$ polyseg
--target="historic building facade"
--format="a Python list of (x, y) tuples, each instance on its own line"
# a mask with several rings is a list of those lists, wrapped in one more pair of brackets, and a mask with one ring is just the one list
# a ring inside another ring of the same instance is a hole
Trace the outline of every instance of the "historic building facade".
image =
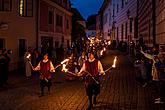
[(36, 47), (36, 37), (37, 33), (36, 22), (36, 2), (33, 0), (0, 0), (0, 49), (2, 49), (4, 48), (13, 50), (13, 55), (12, 53), (11, 58), (10, 69), (12, 70), (17, 68), (18, 67), (22, 66), (22, 63), (21, 65), (23, 59), (24, 53), (29, 46), (34, 47)]
[(23, 62), (23, 58), (24, 54), (28, 47), (37, 48), (42, 52), (44, 52), (52, 49), (61, 45), (63, 45), (64, 48), (71, 44), (71, 35), (72, 25), (71, 21), (72, 17), (72, 13), (70, 11), (71, 6), (70, 5), (70, 1), (68, 0), (0, 0), (0, 49), (4, 48), (13, 50), (13, 54), (11, 56), (10, 70), (16, 69), (23, 66), (22, 64)]
[(149, 47), (154, 47), (152, 46), (156, 44), (156, 24), (155, 26), (156, 22), (155, 13), (156, 13), (155, 6), (156, 2), (155, 1), (157, 0), (138, 0), (138, 35), (143, 38), (144, 42), (145, 45)]
[(40, 0), (39, 5), (39, 20), (38, 41), (38, 47), (41, 48), (41, 51), (48, 51), (53, 49), (54, 48), (58, 48), (61, 46), (63, 46), (65, 48), (71, 45), (71, 39), (72, 21), (72, 13), (69, 11), (71, 11), (70, 2), (67, 0)]
[(130, 42), (135, 41), (136, 41), (137, 37), (137, 4), (137, 0), (105, 0), (101, 8), (102, 11), (103, 9), (103, 34), (105, 39), (116, 40), (118, 42), (123, 41), (129, 44)]
[(156, 0), (156, 43), (160, 45), (165, 45), (165, 1), (163, 0)]

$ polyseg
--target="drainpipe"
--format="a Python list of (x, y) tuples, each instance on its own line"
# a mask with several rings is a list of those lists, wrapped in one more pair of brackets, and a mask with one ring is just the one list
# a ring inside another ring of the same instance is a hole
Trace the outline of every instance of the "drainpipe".
[(153, 6), (152, 13), (152, 17), (153, 29), (152, 33), (153, 39), (153, 44), (155, 47), (156, 43), (156, 1), (154, 0), (152, 0), (152, 8)]
[(38, 50), (38, 31), (39, 33), (38, 29), (39, 31), (38, 25), (39, 19), (38, 21), (39, 17), (39, 0), (36, 0), (36, 47)]

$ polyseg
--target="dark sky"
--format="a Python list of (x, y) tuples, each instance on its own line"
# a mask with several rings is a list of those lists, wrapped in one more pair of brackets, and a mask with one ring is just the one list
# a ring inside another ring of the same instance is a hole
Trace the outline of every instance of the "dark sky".
[(71, 0), (72, 6), (73, 7), (78, 9), (81, 14), (84, 18), (85, 19), (87, 19), (88, 16), (92, 14), (98, 14), (96, 13), (100, 10), (99, 9), (101, 6), (104, 0)]

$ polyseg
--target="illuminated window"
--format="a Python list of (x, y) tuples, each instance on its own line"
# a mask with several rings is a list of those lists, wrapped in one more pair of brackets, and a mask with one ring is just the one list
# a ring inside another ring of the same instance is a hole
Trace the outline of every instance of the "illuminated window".
[(32, 17), (33, 15), (33, 0), (20, 0), (19, 5), (19, 15), (21, 16), (28, 17)]
[(23, 16), (23, 11), (24, 3), (23, 5), (24, 1), (25, 0), (20, 0), (20, 15)]
[(12, 0), (0, 0), (0, 11), (11, 11), (12, 4)]

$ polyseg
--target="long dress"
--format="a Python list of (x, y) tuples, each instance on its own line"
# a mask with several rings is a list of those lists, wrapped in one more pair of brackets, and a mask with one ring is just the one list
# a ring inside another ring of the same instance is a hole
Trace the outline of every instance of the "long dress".
[(31, 53), (30, 52), (26, 52), (24, 56), (24, 60), (25, 66), (26, 77), (30, 77), (31, 75), (31, 66), (29, 62), (30, 60), (31, 62), (31, 56), (28, 60), (27, 56)]

